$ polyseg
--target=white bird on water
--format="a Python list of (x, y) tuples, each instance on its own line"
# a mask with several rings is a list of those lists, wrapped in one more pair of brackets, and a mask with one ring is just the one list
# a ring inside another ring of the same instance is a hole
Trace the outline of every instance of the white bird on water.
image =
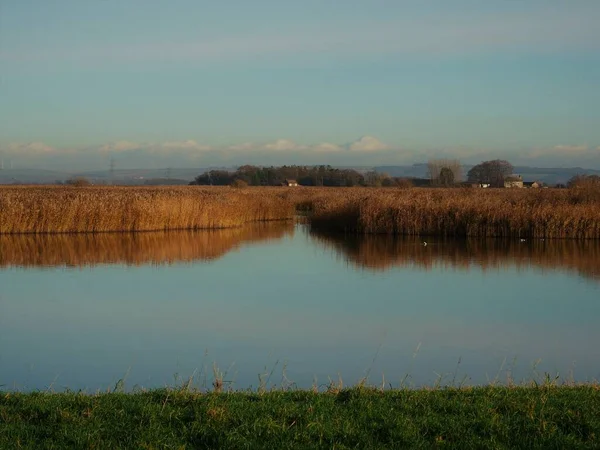
[(524, 242), (527, 240), (523, 239), (520, 239), (520, 242)]
[(423, 244), (423, 246), (427, 246), (427, 242), (424, 241)]

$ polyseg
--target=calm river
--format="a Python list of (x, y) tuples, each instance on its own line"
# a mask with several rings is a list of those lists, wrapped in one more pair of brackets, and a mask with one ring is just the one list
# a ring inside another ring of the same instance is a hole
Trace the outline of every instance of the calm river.
[(112, 388), (123, 378), (126, 388), (172, 386), (193, 375), (196, 387), (211, 387), (215, 370), (222, 373), (226, 386), (238, 388), (269, 386), (325, 387), (332, 379), (350, 385), (367, 376), (370, 383), (396, 387), (440, 384), (471, 384), (541, 379), (545, 372), (568, 380), (587, 381), (600, 378), (600, 246), (599, 242), (470, 240), (411, 239), (363, 238), (313, 234), (304, 225), (274, 224), (221, 231), (60, 236), (0, 236), (0, 386), (0, 390), (85, 389), (89, 391)]

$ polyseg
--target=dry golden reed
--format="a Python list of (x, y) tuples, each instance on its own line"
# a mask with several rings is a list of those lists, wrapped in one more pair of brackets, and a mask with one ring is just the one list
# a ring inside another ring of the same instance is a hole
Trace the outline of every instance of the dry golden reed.
[(0, 233), (45, 233), (154, 231), (184, 229), (210, 229), (236, 227), (252, 222), (288, 219), (294, 217), (294, 205), (283, 198), (277, 190), (238, 189), (187, 186), (179, 187), (0, 187)]
[(0, 267), (38, 267), (61, 266), (73, 267), (92, 266), (100, 264), (117, 264), (136, 265), (151, 264), (155, 265), (192, 262), (217, 259), (243, 245), (279, 239), (294, 232), (294, 225), (290, 222), (275, 222), (273, 223), (258, 223), (236, 228), (190, 231), (177, 231), (134, 233), (112, 233), (44, 234), (40, 235), (26, 234), (14, 234), (0, 235)]
[(312, 229), (365, 234), (427, 235), (465, 237), (571, 238), (600, 239), (600, 193), (574, 189), (476, 189), (318, 188), (251, 187), (245, 188), (184, 186), (184, 187), (0, 187), (0, 233), (46, 233), (127, 231), (153, 231), (183, 229), (210, 229), (235, 227), (253, 222), (294, 218), (295, 210), (310, 211), (309, 219)]
[(600, 195), (588, 196), (574, 190), (558, 189), (411, 189), (407, 190), (387, 189), (349, 189), (344, 193), (317, 194), (312, 204), (311, 228), (320, 230), (367, 234), (422, 235), (465, 237), (571, 238), (600, 239)]

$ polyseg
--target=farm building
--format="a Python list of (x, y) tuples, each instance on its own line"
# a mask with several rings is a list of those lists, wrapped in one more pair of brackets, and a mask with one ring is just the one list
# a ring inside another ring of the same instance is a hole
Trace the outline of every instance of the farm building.
[(532, 182), (523, 182), (523, 186), (526, 188), (540, 188), (542, 184), (536, 181), (534, 181)]
[(515, 175), (509, 175), (511, 176), (507, 176), (504, 180), (504, 187), (507, 188), (523, 188), (524, 186), (523, 181), (521, 176)]

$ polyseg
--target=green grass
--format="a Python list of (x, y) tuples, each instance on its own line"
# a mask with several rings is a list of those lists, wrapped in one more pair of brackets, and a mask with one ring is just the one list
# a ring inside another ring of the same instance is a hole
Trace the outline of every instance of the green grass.
[(261, 448), (325, 448), (332, 449), (361, 448), (544, 448), (600, 448), (600, 388), (596, 385), (570, 386), (543, 385), (526, 387), (506, 387), (496, 386), (461, 388), (379, 390), (361, 387), (331, 392), (296, 391), (205, 393), (168, 389), (128, 393), (83, 394), (79, 393), (0, 393), (0, 449), (20, 448), (39, 449), (61, 448), (134, 449)]

